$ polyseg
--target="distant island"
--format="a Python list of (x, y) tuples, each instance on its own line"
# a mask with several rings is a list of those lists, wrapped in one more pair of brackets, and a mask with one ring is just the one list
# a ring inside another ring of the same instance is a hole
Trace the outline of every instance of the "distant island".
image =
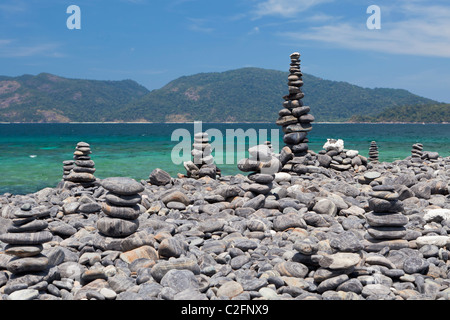
[[(46, 73), (14, 77), (0, 76), (0, 122), (53, 123), (84, 122), (189, 122), (200, 120), (207, 122), (275, 122), (286, 92), (287, 72), (257, 68), (242, 68), (219, 73), (201, 73), (176, 79), (159, 89), (150, 91), (133, 80), (109, 81), (70, 79)], [(343, 82), (325, 80), (305, 73), (303, 77), (304, 82), (305, 104), (310, 106), (317, 122), (398, 122), (441, 123), (450, 122), (450, 105), (419, 96), (402, 89), (377, 88), (373, 89), (365, 88)]]

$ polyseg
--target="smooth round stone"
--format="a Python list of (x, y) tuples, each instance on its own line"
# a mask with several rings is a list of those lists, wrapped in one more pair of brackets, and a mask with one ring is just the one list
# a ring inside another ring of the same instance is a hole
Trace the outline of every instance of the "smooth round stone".
[(24, 289), (22, 290), (18, 290), (11, 293), (8, 297), (9, 300), (23, 300), (23, 301), (36, 299), (39, 295), (39, 291), (35, 289)]
[(290, 125), (295, 124), (299, 121), (298, 120), (296, 117), (292, 116), (286, 116), (279, 118), (276, 122), (276, 124), (280, 126), (286, 126)]
[(72, 172), (79, 173), (87, 173), (94, 174), (96, 170), (95, 168), (84, 167), (80, 167), (76, 166), (71, 169), (72, 170), (74, 171)]
[(105, 198), (108, 203), (115, 206), (120, 206), (131, 207), (135, 205), (140, 203), (142, 199), (141, 195), (137, 194), (128, 196), (122, 196), (111, 193), (107, 193)]
[(31, 232), (35, 232), (40, 231), (48, 227), (48, 223), (46, 221), (38, 220), (33, 220), (33, 221), (23, 224), (19, 226), (13, 225), (7, 228), (7, 232), (16, 233)]
[(406, 273), (411, 274), (418, 273), (425, 274), (428, 270), (429, 266), (429, 262), (428, 261), (424, 259), (419, 257), (414, 256), (406, 259), (403, 264), (403, 269)]
[(115, 218), (130, 220), (134, 220), (138, 218), (141, 212), (140, 207), (136, 205), (132, 207), (122, 207), (112, 206), (106, 203), (102, 203), (102, 211), (109, 216)]
[(99, 231), (103, 234), (107, 236), (114, 237), (125, 237), (135, 233), (139, 226), (138, 220), (129, 220), (117, 219), (108, 217), (104, 217), (97, 221), (97, 227)]
[(40, 231), (42, 232), (30, 233), (7, 233), (0, 235), (0, 241), (10, 244), (23, 245), (27, 245), (42, 244), (51, 241), (53, 237), (52, 233), (48, 231)]
[(282, 276), (301, 278), (305, 278), (309, 271), (307, 267), (301, 263), (296, 262), (284, 261), (286, 262), (282, 262), (275, 265), (274, 270), (276, 271)]
[(96, 180), (93, 174), (89, 173), (78, 172), (74, 172), (72, 171), (66, 179), (73, 182), (81, 182), (79, 183), (86, 182), (92, 182)]
[(8, 244), (5, 248), (5, 253), (9, 255), (13, 255), (19, 257), (30, 257), (38, 255), (43, 250), (43, 246), (41, 245), (27, 245), (29, 246), (21, 245), (12, 245)]
[(238, 295), (243, 292), (243, 288), (241, 284), (235, 281), (229, 281), (222, 284), (222, 285), (217, 291), (217, 297), (226, 297), (230, 299)]
[(300, 143), (306, 138), (307, 134), (306, 132), (292, 132), (294, 133), (289, 133), (284, 135), (283, 140), (286, 144), (291, 145), (296, 145)]
[(39, 214), (39, 212), (34, 210), (25, 210), (17, 209), (19, 210), (15, 210), (13, 214), (14, 214), (15, 217), (20, 218), (34, 218), (38, 216)]
[(247, 172), (255, 172), (260, 170), (260, 161), (253, 160), (245, 158), (246, 159), (242, 159), (238, 162), (237, 166), (240, 171)]
[(96, 165), (95, 164), (93, 160), (76, 160), (75, 163), (76, 166), (91, 168), (92, 168)]
[(303, 153), (308, 151), (308, 144), (306, 143), (300, 143), (300, 144), (289, 146), (293, 153)]
[(288, 109), (293, 109), (298, 108), (303, 106), (303, 102), (300, 100), (288, 100), (290, 101), (285, 101), (283, 104), (284, 107)]
[(256, 183), (254, 184), (249, 185), (248, 190), (256, 194), (266, 194), (270, 192), (271, 188), (269, 185), (258, 184)]
[(200, 268), (196, 260), (185, 258), (180, 258), (178, 259), (165, 260), (161, 260), (151, 268), (151, 274), (155, 281), (160, 282), (161, 280), (167, 272), (173, 269), (181, 270), (184, 269), (192, 271), (196, 275), (200, 274)]
[(166, 203), (166, 207), (169, 209), (181, 210), (185, 210), (186, 209), (186, 205), (180, 202), (173, 201)]
[[(284, 133), (301, 132), (308, 132), (312, 130), (312, 125), (309, 123), (296, 123), (298, 124), (283, 125), (282, 129)], [(298, 119), (296, 118), (295, 118), (296, 120)]]
[(383, 191), (375, 191), (369, 193), (369, 196), (390, 201), (394, 201), (399, 199), (399, 195), (397, 192)]
[(370, 226), (375, 227), (388, 226), (397, 227), (401, 227), (407, 224), (408, 222), (408, 217), (400, 213), (378, 213), (370, 212), (365, 215), (367, 221)]
[(387, 239), (385, 240), (394, 239), (401, 239), (406, 236), (407, 232), (406, 228), (402, 227), (368, 227), (367, 230), (368, 234), (372, 237), (376, 239)]
[(369, 171), (369, 172), (364, 173), (364, 178), (368, 179), (369, 180), (373, 180), (378, 178), (381, 177), (381, 173), (373, 171)]
[(114, 178), (108, 178), (104, 179), (101, 183), (103, 187), (109, 191), (118, 195), (126, 195), (124, 196), (134, 195), (143, 191), (144, 191), (144, 187), (139, 183), (135, 180), (130, 178), (124, 177), (112, 177)]
[(339, 252), (331, 255), (325, 256), (318, 262), (321, 267), (327, 268), (332, 270), (345, 269), (356, 266), (360, 261), (361, 259), (359, 255), (360, 254), (352, 253)]
[(78, 209), (80, 212), (90, 214), (88, 213), (93, 213), (98, 212), (101, 210), (102, 206), (99, 204), (95, 202), (90, 202), (92, 203), (88, 203), (80, 204), (80, 205)]
[(41, 254), (31, 257), (27, 257), (23, 258), (17, 257), (10, 260), (6, 266), (7, 270), (14, 274), (17, 274), (27, 272), (37, 272), (45, 270), (47, 268), (49, 261), (47, 257)]
[(404, 210), (403, 204), (402, 202), (397, 200), (395, 201), (390, 201), (378, 198), (370, 198), (368, 202), (369, 204), (369, 210), (379, 213), (386, 213), (390, 212), (394, 213), (399, 212), (403, 212)]
[(185, 253), (188, 247), (187, 243), (186, 243), (175, 238), (170, 238), (168, 239), (164, 239), (160, 244), (158, 248), (158, 252), (159, 256), (167, 257), (174, 257), (178, 258), (181, 255)]
[(306, 115), (302, 115), (298, 118), (299, 120), (299, 122), (304, 123), (314, 122), (315, 121), (315, 117), (313, 115), (309, 114), (304, 114)]
[(258, 174), (250, 174), (248, 177), (250, 180), (255, 182), (255, 183), (268, 185), (269, 184), (274, 180), (274, 176), (269, 174), (262, 174), (256, 173)]

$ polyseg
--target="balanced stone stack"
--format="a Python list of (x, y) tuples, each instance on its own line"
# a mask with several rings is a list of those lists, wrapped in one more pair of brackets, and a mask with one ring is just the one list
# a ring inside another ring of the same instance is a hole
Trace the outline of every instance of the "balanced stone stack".
[(286, 101), (282, 104), (284, 108), (279, 111), (279, 117), (276, 124), (282, 127), (284, 134), (283, 140), (291, 150), (295, 156), (304, 156), (308, 151), (308, 142), (307, 133), (312, 130), (311, 122), (315, 120), (313, 116), (309, 114), (310, 107), (304, 106), (301, 99), (305, 96), (301, 89), (303, 85), (302, 74), (300, 70), (300, 54), (297, 52), (291, 54), (290, 74), (288, 78), (289, 95), (282, 97)]
[(413, 162), (420, 163), (422, 160), (423, 152), (423, 145), (419, 143), (417, 143), (412, 146), (411, 157), (411, 162)]
[(373, 192), (369, 193), (369, 207), (370, 211), (365, 217), (368, 225), (366, 237), (370, 244), (367, 249), (374, 248), (374, 250), (378, 250), (382, 247), (386, 246), (397, 249), (403, 247), (408, 246), (408, 242), (405, 240), (401, 240), (407, 235), (407, 230), (405, 227), (408, 222), (408, 217), (403, 214), (404, 210), (403, 204), (401, 200), (399, 200), (399, 194), (395, 190), (394, 186), (383, 185), (373, 186)]
[(108, 191), (106, 195), (106, 201), (102, 206), (102, 211), (107, 216), (98, 220), (97, 225), (98, 230), (104, 235), (115, 238), (119, 238), (126, 237), (136, 232), (139, 226), (138, 218), (141, 212), (141, 208), (139, 205), (141, 202), (141, 197), (140, 192), (144, 191), (144, 186), (133, 179), (122, 177), (115, 177), (102, 180), (102, 187)]
[(64, 177), (63, 175), (64, 180), (82, 184), (89, 185), (93, 183), (96, 179), (94, 175), (96, 170), (94, 161), (90, 157), (91, 152), (90, 145), (84, 142), (79, 142), (76, 147), (74, 154), (74, 160), (68, 161), (63, 161), (64, 167)]
[(214, 163), (214, 159), (212, 155), (212, 148), (209, 142), (209, 134), (205, 132), (195, 133), (194, 138), (193, 148), (191, 154), (193, 158), (193, 161), (184, 162), (184, 166), (187, 172), (187, 176), (197, 179), (203, 177), (208, 176), (215, 179), (217, 175), (220, 175), (220, 171)]
[(269, 193), (272, 187), (272, 183), (275, 177), (275, 173), (279, 172), (281, 168), (281, 163), (280, 161), (273, 152), (270, 144), (265, 143), (248, 149), (250, 157), (243, 159), (238, 162), (238, 169), (244, 172), (250, 172), (248, 177), (253, 183), (249, 185), (248, 191), (252, 192), (253, 196), (257, 197), (258, 195), (262, 199), (265, 195)]
[(379, 156), (378, 147), (376, 141), (372, 141), (370, 146), (369, 149), (369, 159), (368, 157), (369, 162), (378, 162), (379, 160)]
[(49, 259), (41, 253), (43, 249), (43, 244), (52, 240), (53, 235), (47, 229), (48, 225), (47, 221), (37, 220), (39, 212), (32, 209), (29, 204), (25, 204), (19, 209), (14, 212), (15, 217), (12, 221), (12, 225), (7, 228), (7, 233), (0, 235), (0, 241), (7, 243), (4, 253), (15, 256), (8, 263), (6, 267), (11, 273), (16, 274), (39, 272), (45, 270), (49, 263)]

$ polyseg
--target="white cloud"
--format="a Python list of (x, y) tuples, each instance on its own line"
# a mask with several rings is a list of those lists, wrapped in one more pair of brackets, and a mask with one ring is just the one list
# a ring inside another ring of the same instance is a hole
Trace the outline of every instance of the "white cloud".
[(344, 48), (360, 50), (367, 50), (386, 53), (411, 55), (445, 57), (450, 58), (450, 6), (431, 6), (414, 3), (400, 6), (395, 9), (395, 15), (391, 6), (389, 10), (389, 19), (383, 20), (383, 7), (381, 7), (381, 30), (369, 30), (364, 23), (339, 22), (335, 24), (312, 27), (300, 33), (284, 33), (283, 35), (295, 40), (303, 41), (308, 40), (321, 42)]
[(258, 18), (270, 15), (286, 17), (292, 17), (299, 13), (307, 10), (313, 7), (321, 4), (331, 2), (335, 0), (268, 0), (258, 3), (253, 13)]
[(187, 19), (190, 23), (188, 27), (191, 30), (196, 32), (207, 33), (211, 33), (215, 30), (213, 28), (205, 26), (206, 23), (208, 23), (208, 20), (206, 19), (191, 18), (187, 18)]
[(0, 57), (9, 58), (17, 58), (24, 57), (41, 56), (54, 57), (58, 58), (66, 56), (56, 50), (60, 45), (56, 43), (42, 43), (34, 45), (27, 45), (16, 43), (18, 42), (14, 40), (9, 39), (7, 40), (0, 40)]

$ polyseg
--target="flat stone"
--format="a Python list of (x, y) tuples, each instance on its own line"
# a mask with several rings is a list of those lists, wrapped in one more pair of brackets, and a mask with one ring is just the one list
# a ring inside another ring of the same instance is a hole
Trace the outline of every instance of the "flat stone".
[(141, 213), (141, 208), (137, 205), (136, 205), (132, 207), (121, 207), (109, 205), (108, 203), (103, 203), (102, 206), (102, 211), (107, 215), (113, 218), (117, 218), (129, 220), (134, 220), (138, 218)]
[(40, 220), (33, 220), (33, 221), (23, 224), (19, 226), (13, 225), (7, 228), (7, 232), (16, 233), (35, 232), (40, 231), (48, 227), (48, 223), (46, 221)]
[(438, 247), (444, 247), (450, 245), (450, 236), (421, 236), (423, 237), (418, 237), (416, 240), (417, 245), (420, 247), (427, 245), (434, 245)]
[(138, 220), (126, 220), (107, 217), (103, 217), (97, 221), (97, 227), (99, 231), (103, 234), (107, 236), (114, 237), (125, 237), (135, 233), (139, 226)]
[(176, 202), (180, 202), (186, 205), (186, 206), (189, 205), (190, 201), (188, 197), (183, 193), (181, 191), (175, 190), (177, 191), (170, 192), (170, 193), (166, 195), (161, 199), (164, 204), (175, 201)]
[(170, 238), (168, 239), (164, 239), (160, 244), (158, 248), (158, 255), (161, 257), (167, 257), (165, 258), (174, 257), (179, 257), (187, 251), (188, 247), (187, 243), (178, 239), (174, 238)]
[(7, 265), (7, 270), (14, 274), (24, 273), (37, 272), (45, 270), (47, 268), (49, 261), (47, 257), (41, 254), (37, 255), (37, 256), (21, 258), (17, 257), (10, 260)]
[(369, 284), (365, 286), (364, 285), (362, 292), (361, 291), (362, 296), (366, 298), (372, 295), (381, 296), (385, 296), (390, 294), (391, 292), (389, 287), (382, 284)]
[(103, 179), (101, 183), (104, 188), (113, 193), (119, 195), (129, 196), (130, 195), (134, 195), (144, 191), (144, 187), (139, 183), (133, 179), (125, 177), (114, 177), (110, 178)]
[(35, 289), (25, 289), (21, 290), (15, 291), (8, 296), (8, 299), (11, 300), (31, 300), (36, 299), (39, 295), (39, 291)]
[(284, 261), (286, 262), (282, 262), (275, 265), (274, 270), (276, 270), (282, 276), (294, 277), (301, 278), (305, 278), (305, 277), (308, 273), (309, 272), (307, 267), (301, 263), (296, 262)]
[(235, 281), (228, 281), (221, 285), (219, 289), (217, 291), (217, 297), (225, 297), (229, 299), (230, 299), (242, 293), (243, 292), (243, 288), (241, 284)]
[(305, 230), (307, 226), (305, 221), (304, 220), (301, 215), (297, 214), (284, 214), (286, 215), (281, 215), (276, 217), (273, 222), (273, 229), (276, 231), (283, 231), (292, 228), (305, 228)]
[(378, 213), (370, 212), (365, 215), (367, 221), (370, 226), (376, 227), (387, 226), (398, 227), (405, 226), (408, 222), (408, 217), (400, 213)]
[(407, 232), (406, 228), (402, 227), (368, 227), (367, 230), (368, 234), (372, 237), (376, 239), (383, 239), (387, 240), (392, 239), (401, 239), (405, 237), (407, 233)]
[(28, 233), (7, 233), (0, 235), (0, 241), (10, 244), (23, 245), (29, 245), (42, 244), (48, 242), (52, 240), (53, 236), (50, 232), (46, 231), (40, 231), (42, 232)]
[(402, 202), (397, 200), (395, 201), (390, 201), (378, 198), (370, 198), (368, 202), (369, 202), (369, 210), (379, 213), (383, 213), (390, 212), (395, 213), (404, 211), (403, 203)]
[(364, 173), (364, 178), (368, 179), (369, 180), (373, 180), (378, 178), (381, 177), (381, 173), (374, 171), (369, 171)]
[(197, 279), (192, 271), (188, 270), (184, 270), (172, 269), (167, 272), (161, 280), (160, 284), (165, 287), (168, 287), (172, 289), (177, 293), (189, 289), (198, 289), (200, 285)]
[(325, 256), (319, 260), (319, 266), (333, 270), (343, 269), (347, 269), (355, 266), (359, 263), (361, 259), (359, 254), (353, 253), (337, 253)]
[(37, 245), (12, 245), (8, 244), (5, 248), (5, 253), (9, 255), (13, 255), (19, 257), (30, 257), (38, 255), (43, 250), (43, 246), (41, 244)]

